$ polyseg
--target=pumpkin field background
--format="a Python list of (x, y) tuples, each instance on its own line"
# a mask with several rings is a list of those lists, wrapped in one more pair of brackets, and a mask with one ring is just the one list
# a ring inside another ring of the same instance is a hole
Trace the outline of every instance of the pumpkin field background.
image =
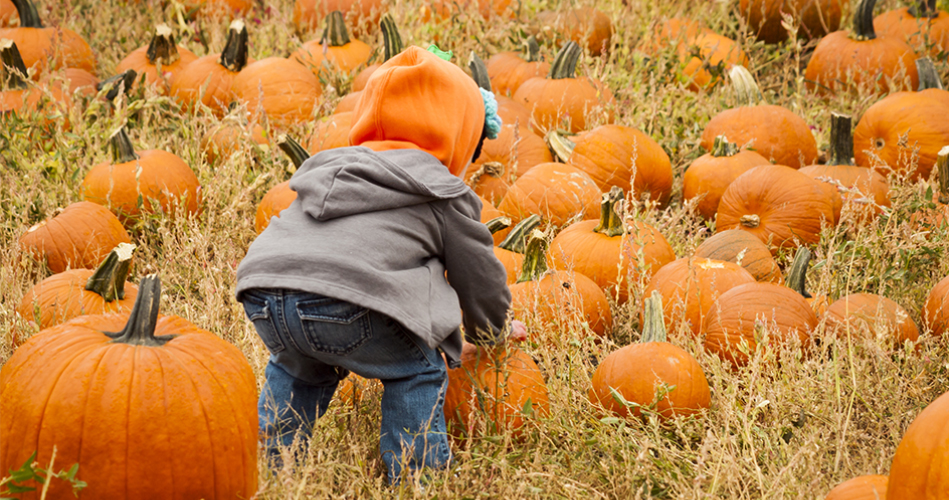
[[(549, 391), (550, 413), (516, 434), (480, 428), (471, 438), (453, 441), (454, 465), (420, 491), (409, 484), (394, 490), (405, 498), (707, 498), (740, 499), (822, 498), (837, 484), (860, 475), (887, 473), (903, 433), (923, 408), (949, 389), (949, 335), (933, 336), (922, 326), (921, 307), (933, 286), (949, 274), (949, 225), (924, 229), (911, 217), (930, 206), (938, 175), (914, 183), (901, 176), (890, 176), (892, 208), (863, 225), (849, 219), (823, 230), (808, 277), (807, 290), (835, 299), (856, 292), (880, 293), (901, 305), (920, 328), (919, 343), (897, 347), (877, 338), (837, 339), (821, 322), (806, 356), (795, 348), (758, 350), (746, 367), (733, 371), (684, 328), (670, 332), (670, 341), (696, 356), (711, 385), (711, 408), (695, 417), (666, 420), (647, 410), (642, 418), (622, 419), (606, 413), (587, 398), (596, 361), (638, 339), (646, 278), (629, 283), (629, 301), (621, 305), (612, 299), (613, 332), (595, 342), (584, 325), (563, 317), (564, 327), (537, 328), (529, 314), (521, 318), (532, 332), (523, 347), (541, 366)], [(305, 141), (319, 119), (268, 130), (268, 145), (245, 143), (232, 155), (209, 165), (201, 148), (201, 138), (220, 122), (211, 112), (184, 112), (174, 100), (148, 88), (135, 88), (113, 108), (102, 98), (75, 98), (66, 118), (52, 119), (50, 129), (35, 117), (6, 114), (0, 121), (0, 363), (39, 329), (14, 311), (27, 291), (52, 272), (18, 246), (25, 230), (83, 198), (78, 187), (92, 166), (112, 159), (108, 138), (124, 124), (136, 149), (164, 149), (181, 157), (194, 171), (201, 185), (200, 213), (191, 217), (146, 216), (129, 229), (135, 248), (130, 282), (158, 272), (163, 284), (162, 314), (176, 314), (236, 345), (245, 355), (261, 384), (268, 354), (234, 296), (237, 266), (256, 235), (254, 221), (258, 203), (269, 188), (289, 178), (295, 168), (275, 144), (281, 132)], [(824, 159), (827, 151), (831, 111), (852, 115), (855, 121), (880, 98), (868, 92), (821, 97), (806, 88), (803, 72), (816, 41), (764, 45), (745, 29), (736, 0), (698, 1), (612, 0), (591, 4), (609, 16), (614, 30), (608, 54), (580, 57), (579, 72), (603, 81), (614, 94), (615, 123), (639, 129), (659, 143), (671, 159), (675, 175), (671, 203), (663, 210), (629, 196), (629, 216), (658, 228), (681, 259), (714, 233), (714, 223), (701, 220), (693, 203), (683, 203), (682, 175), (702, 153), (701, 134), (710, 119), (736, 102), (727, 82), (695, 92), (673, 74), (675, 48), (668, 45), (646, 58), (639, 49), (651, 41), (654, 30), (673, 16), (688, 17), (738, 42), (767, 101), (791, 109), (810, 125)], [(378, 450), (379, 392), (368, 387), (355, 402), (337, 400), (318, 423), (300, 466), (268, 470), (259, 452), (259, 498), (390, 498)], [(188, 16), (188, 7), (176, 1), (39, 0), (37, 6), (46, 26), (67, 26), (83, 36), (96, 53), (98, 78), (110, 77), (119, 60), (151, 39), (156, 24), (168, 23), (181, 44), (199, 56), (222, 50), (231, 16)], [(454, 52), (452, 61), (464, 67), (472, 50), (484, 59), (500, 51), (517, 50), (539, 10), (570, 8), (566, 3), (524, 0), (517, 15), (484, 20), (475, 10), (457, 9), (452, 18), (423, 20), (425, 1), (389, 0), (388, 6), (406, 46), (432, 44)], [(285, 56), (322, 31), (295, 32), (292, 0), (257, 2), (245, 16), (251, 57)], [(329, 115), (351, 84), (352, 75), (333, 74), (324, 80), (320, 115)], [(549, 33), (541, 40), (541, 53), (551, 61), (563, 39)], [(352, 34), (370, 44), (381, 58), (381, 33)], [(775, 258), (784, 270), (790, 265), (794, 251), (782, 249)], [(934, 61), (943, 81), (949, 72), (944, 56)], [(852, 6), (845, 5), (841, 29), (849, 29)], [(876, 13), (903, 5), (893, 1), (881, 1)], [(588, 128), (603, 123), (603, 114), (593, 114)]]

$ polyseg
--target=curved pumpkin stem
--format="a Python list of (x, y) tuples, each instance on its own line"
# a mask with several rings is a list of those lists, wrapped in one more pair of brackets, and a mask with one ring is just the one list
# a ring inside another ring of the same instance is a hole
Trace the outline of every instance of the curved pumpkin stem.
[(524, 49), (525, 58), (526, 62), (540, 62), (540, 47), (535, 37), (532, 35), (525, 40), (524, 45), (525, 51)]
[(921, 91), (929, 89), (938, 89), (942, 90), (944, 88), (938, 72), (934, 66), (932, 60), (928, 57), (917, 58), (915, 62), (918, 74), (919, 74), (919, 86), (917, 90)]
[(387, 13), (381, 18), (380, 25), (383, 36), (384, 46), (384, 62), (390, 59), (403, 51), (404, 47), (398, 28), (390, 14)]
[(860, 41), (866, 41), (875, 39), (876, 35), (873, 24), (873, 11), (875, 6), (876, 0), (859, 0), (854, 10), (853, 27), (850, 38)]
[(854, 165), (853, 158), (853, 154), (854, 148), (853, 144), (852, 121), (851, 116), (842, 114), (832, 111), (831, 116), (830, 145), (830, 152), (827, 164), (832, 166), (841, 165), (849, 166)]
[(939, 152), (937, 158), (937, 168), (939, 183), (939, 202), (943, 204), (949, 204), (949, 146), (944, 146)]
[(127, 243), (121, 243), (110, 252), (93, 274), (87, 281), (84, 289), (98, 294), (107, 302), (124, 299), (125, 295), (124, 286), (129, 273), (132, 255), (135, 245)]
[(601, 209), (601, 215), (599, 224), (594, 228), (594, 232), (600, 233), (610, 237), (620, 236), (626, 233), (625, 225), (623, 221), (622, 210), (625, 198), (623, 189), (617, 186), (613, 186), (608, 193), (602, 194)]
[(495, 218), (488, 220), (485, 224), (491, 233), (494, 234), (511, 226), (512, 220), (508, 217), (504, 216), (500, 216)]
[(545, 141), (554, 157), (562, 163), (567, 163), (576, 145), (575, 143), (562, 134), (555, 130), (551, 130), (545, 137)]
[(526, 253), (526, 243), (529, 236), (540, 224), (542, 221), (538, 215), (532, 214), (515, 225), (498, 247), (506, 250), (518, 253)]
[(736, 99), (738, 106), (752, 106), (756, 105), (763, 100), (762, 94), (752, 74), (744, 66), (736, 65), (729, 72), (733, 93)]
[(489, 92), (492, 92), (491, 83), (485, 63), (473, 50), (470, 56), (468, 65), (472, 75), (472, 77), (479, 87)]
[(321, 42), (333, 47), (340, 47), (352, 42), (345, 25), (345, 20), (342, 12), (337, 10), (332, 12), (327, 16), (325, 28), (321, 38)]
[(247, 65), (248, 55), (248, 35), (244, 21), (239, 19), (232, 22), (228, 30), (228, 34), (225, 46), (220, 57), (220, 64), (228, 70), (234, 72), (238, 72)]
[(97, 93), (107, 88), (108, 90), (105, 96), (107, 100), (112, 101), (118, 96), (120, 91), (127, 95), (131, 89), (137, 76), (137, 72), (133, 69), (129, 69), (124, 72), (113, 76), (97, 83), (96, 87)]
[(146, 54), (149, 63), (155, 65), (159, 63), (163, 65), (168, 65), (172, 64), (180, 59), (177, 46), (172, 36), (172, 29), (166, 24), (163, 23), (156, 26), (155, 34), (149, 44)]
[(740, 150), (736, 143), (729, 142), (726, 136), (722, 135), (715, 137), (711, 154), (712, 156), (717, 158), (724, 157), (730, 157), (736, 155)]
[(569, 41), (560, 49), (553, 62), (548, 77), (550, 79), (567, 79), (575, 77), (577, 63), (582, 52), (580, 47), (575, 41)]
[(480, 181), (483, 176), (486, 176), (498, 178), (504, 174), (505, 169), (504, 165), (499, 162), (487, 162), (482, 164), (481, 164), (477, 170), (471, 174), (468, 181), (471, 186), (476, 186)]
[(152, 347), (159, 347), (172, 340), (174, 336), (155, 336), (160, 305), (161, 291), (161, 285), (160, 280), (156, 274), (151, 274), (141, 280), (136, 300), (126, 326), (119, 332), (102, 332), (107, 336), (113, 339), (112, 343), (123, 343), (133, 345), (140, 345)]
[(308, 152), (296, 141), (284, 133), (277, 137), (277, 145), (290, 159), (293, 163), (295, 167), (299, 168), (310, 156)]
[(546, 251), (549, 245), (548, 238), (548, 232), (544, 232), (534, 229), (530, 234), (527, 240), (524, 260), (522, 264), (522, 271), (516, 282), (519, 283), (538, 280), (548, 270), (546, 259)]
[(0, 42), (0, 64), (3, 70), (0, 74), (4, 77), (2, 83), (8, 90), (24, 90), (28, 88), (28, 73), (18, 48), (12, 40), (3, 38)]
[(667, 333), (664, 321), (662, 306), (662, 295), (655, 289), (650, 296), (644, 300), (644, 308), (642, 332), (640, 343), (655, 342), (667, 342)]
[(805, 298), (812, 298), (811, 294), (806, 291), (806, 274), (809, 263), (813, 255), (810, 250), (805, 247), (799, 247), (790, 267), (786, 278), (785, 285), (795, 291), (799, 293)]
[(138, 159), (139, 155), (135, 152), (134, 147), (123, 126), (118, 129), (110, 138), (110, 142), (112, 147), (113, 159), (113, 164), (127, 163)]
[(908, 10), (909, 14), (918, 19), (923, 18), (928, 18), (932, 19), (938, 17), (939, 13), (936, 0), (921, 0), (915, 5), (911, 6)]
[(43, 26), (36, 7), (32, 0), (12, 0), (12, 1), (18, 13), (20, 22), (19, 28), (43, 28)]

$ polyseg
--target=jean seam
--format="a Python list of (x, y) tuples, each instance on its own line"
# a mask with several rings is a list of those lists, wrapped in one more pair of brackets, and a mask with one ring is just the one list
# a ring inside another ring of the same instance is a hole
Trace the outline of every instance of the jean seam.
[(287, 339), (297, 352), (304, 352), (294, 339), (288, 324), (287, 325), (285, 310), (285, 297), (282, 291), (276, 295), (275, 300), (279, 300), (280, 304), (279, 310), (281, 322), (283, 329), (283, 331), (286, 335)]

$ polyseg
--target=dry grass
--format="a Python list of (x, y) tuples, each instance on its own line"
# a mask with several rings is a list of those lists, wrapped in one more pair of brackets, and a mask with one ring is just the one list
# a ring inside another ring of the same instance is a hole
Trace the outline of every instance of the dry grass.
[[(675, 334), (674, 342), (693, 353), (706, 371), (713, 393), (711, 410), (702, 418), (662, 424), (654, 417), (627, 421), (605, 418), (586, 400), (593, 367), (589, 361), (637, 338), (638, 306), (645, 283), (632, 284), (630, 305), (614, 309), (616, 328), (607, 342), (569, 341), (582, 336), (577, 330), (553, 331), (527, 349), (545, 368), (552, 412), (522, 437), (481, 435), (455, 446), (455, 465), (421, 492), (411, 487), (387, 490), (378, 450), (379, 394), (372, 393), (355, 407), (336, 403), (319, 423), (298, 467), (268, 471), (261, 461), (261, 498), (524, 498), (822, 498), (835, 484), (860, 474), (886, 474), (899, 438), (917, 413), (949, 386), (948, 341), (924, 335), (918, 349), (893, 349), (875, 340), (835, 340), (817, 332), (821, 345), (804, 357), (795, 350), (780, 355), (764, 348), (746, 369), (732, 372), (687, 335)], [(18, 251), (17, 238), (25, 229), (79, 198), (78, 184), (91, 166), (110, 159), (107, 136), (125, 121), (136, 146), (174, 151), (193, 167), (203, 187), (203, 213), (192, 220), (146, 220), (132, 231), (138, 249), (133, 277), (159, 271), (165, 286), (163, 312), (181, 316), (239, 346), (262, 381), (266, 352), (233, 296), (236, 268), (252, 239), (255, 208), (266, 189), (289, 176), (287, 161), (276, 150), (247, 150), (215, 166), (204, 163), (197, 141), (216, 121), (207, 115), (183, 116), (169, 99), (145, 92), (111, 112), (99, 102), (72, 109), (72, 128), (47, 133), (28, 122), (7, 118), (0, 133), (0, 363), (12, 354), (11, 337), (24, 340), (34, 332), (13, 311), (26, 290), (50, 272)], [(645, 67), (631, 49), (651, 30), (651, 20), (683, 11), (725, 34), (736, 35), (741, 24), (732, 13), (734, 2), (640, 2), (625, 8), (617, 1), (598, 5), (613, 14), (618, 45), (607, 59), (584, 58), (583, 69), (609, 83), (617, 98), (617, 123), (638, 127), (658, 140), (670, 154), (677, 174), (676, 197), (668, 211), (642, 210), (636, 215), (662, 229), (680, 257), (687, 255), (713, 231), (680, 203), (681, 173), (701, 153), (697, 141), (706, 121), (732, 101), (726, 90), (693, 94)], [(863, 228), (847, 222), (824, 232), (808, 288), (835, 298), (857, 290), (883, 294), (901, 304), (918, 324), (921, 305), (930, 288), (949, 271), (949, 235), (945, 230), (926, 235), (909, 224), (909, 215), (921, 205), (928, 184), (909, 185), (893, 178), (893, 213)], [(50, 0), (39, 3), (49, 26), (63, 23), (85, 35), (98, 54), (100, 75), (108, 75), (124, 54), (144, 43), (154, 22), (169, 21), (198, 56), (221, 48), (226, 20), (181, 23), (172, 14), (174, 4), (163, 9), (139, 3)], [(821, 146), (826, 145), (830, 110), (861, 114), (874, 98), (841, 96), (824, 103), (802, 89), (806, 47), (765, 47), (740, 37), (769, 101), (794, 109), (816, 128)], [(393, 0), (405, 41), (426, 46), (434, 33), (461, 58), (474, 48), (482, 54), (510, 48), (511, 23), (486, 23), (464, 17), (434, 26), (415, 22), (421, 2)], [(291, 29), (292, 0), (279, 0), (248, 15), (253, 57), (287, 54), (302, 41)], [(303, 138), (314, 125), (302, 123), (292, 134)], [(208, 47), (195, 40), (200, 31)]]

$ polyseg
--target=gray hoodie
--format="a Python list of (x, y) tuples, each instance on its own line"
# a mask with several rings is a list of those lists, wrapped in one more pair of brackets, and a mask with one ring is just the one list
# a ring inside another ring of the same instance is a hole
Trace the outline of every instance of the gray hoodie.
[(327, 150), (308, 159), (291, 178), (289, 187), (297, 193), (297, 199), (267, 226), (250, 247), (237, 272), (237, 295), (252, 288), (279, 288), (301, 290), (347, 301), (392, 317), (433, 348), (440, 346), (454, 367), (460, 356), (463, 339), (459, 327), (463, 323), (468, 341), (482, 345), (498, 343), (506, 322), (511, 299), (503, 266), (494, 255), (491, 233), (480, 221), (481, 200), (430, 153), (410, 149), (375, 152), (362, 146)]

